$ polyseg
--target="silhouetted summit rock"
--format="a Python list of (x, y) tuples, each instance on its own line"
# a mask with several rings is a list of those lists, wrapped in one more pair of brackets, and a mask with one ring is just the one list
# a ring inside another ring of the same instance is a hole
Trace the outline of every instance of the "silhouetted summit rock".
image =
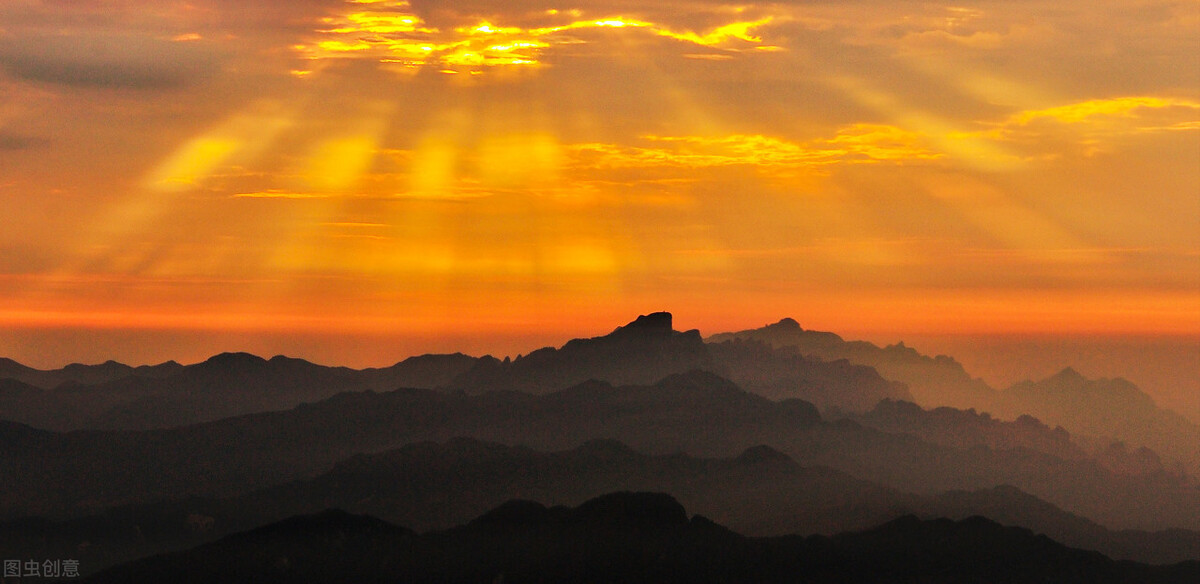
[(452, 387), (472, 392), (495, 390), (517, 390), (535, 393), (547, 393), (576, 385), (589, 380), (600, 380), (616, 385), (651, 384), (669, 375), (696, 369), (714, 370), (713, 362), (698, 331), (679, 332), (672, 329), (672, 314), (661, 312), (642, 316), (604, 336), (571, 340), (559, 348), (543, 348), (505, 363), (490, 357), (483, 359), (453, 382)]
[(624, 326), (618, 327), (609, 336), (644, 335), (655, 335), (668, 336), (674, 332), (673, 325), (673, 315), (668, 312), (657, 312), (646, 315), (641, 315), (632, 322)]

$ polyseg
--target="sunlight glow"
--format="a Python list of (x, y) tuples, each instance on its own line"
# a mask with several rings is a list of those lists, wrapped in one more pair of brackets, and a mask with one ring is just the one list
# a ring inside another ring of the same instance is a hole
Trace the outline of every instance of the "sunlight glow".
[(491, 137), (482, 144), (479, 153), (479, 167), (481, 178), (488, 184), (500, 186), (526, 186), (547, 183), (555, 178), (562, 163), (561, 149), (554, 138), (548, 134), (516, 135)]
[(202, 135), (187, 141), (161, 163), (146, 178), (144, 183), (147, 188), (157, 191), (178, 191), (193, 188), (235, 157), (252, 158), (270, 146), (278, 134), (293, 124), (292, 114), (283, 110), (278, 104), (262, 102), (254, 105), (246, 112), (231, 116), (218, 126)]
[(1132, 117), (1137, 110), (1175, 107), (1200, 110), (1200, 103), (1182, 99), (1141, 96), (1091, 100), (1044, 109), (1024, 111), (1013, 115), (1009, 119), (1010, 123), (1025, 125), (1039, 119), (1050, 119), (1063, 123), (1083, 123), (1096, 116)]
[(355, 182), (369, 167), (376, 153), (376, 141), (374, 137), (360, 135), (330, 140), (321, 145), (310, 160), (306, 181), (315, 188), (326, 190), (339, 190), (353, 186)]
[(839, 88), (854, 100), (891, 118), (898, 127), (921, 136), (940, 151), (978, 169), (993, 172), (1010, 171), (1021, 167), (1025, 161), (993, 140), (960, 126), (941, 116), (902, 104), (898, 99), (869, 85), (865, 80), (846, 77), (838, 77), (828, 80), (832, 85)]
[(696, 168), (744, 165), (782, 169), (800, 167), (815, 169), (836, 163), (897, 163), (934, 160), (943, 156), (924, 145), (921, 135), (892, 126), (867, 124), (856, 124), (840, 129), (833, 137), (801, 143), (760, 135), (696, 136), (644, 136), (643, 140), (657, 145), (652, 147), (632, 147), (613, 144), (579, 144), (571, 146), (581, 164), (604, 168), (673, 166)]
[[(704, 47), (737, 50), (731, 43), (754, 44), (756, 49), (779, 51), (782, 47), (761, 45), (762, 38), (752, 32), (774, 21), (772, 16), (753, 21), (722, 24), (708, 32), (678, 31), (659, 24), (622, 16), (572, 21), (559, 25), (530, 28), (497, 25), (485, 20), (476, 24), (444, 30), (428, 26), (421, 17), (411, 12), (412, 8), (407, 2), (358, 2), (351, 0), (354, 9), (346, 14), (324, 18), (327, 27), (315, 31), (325, 37), (295, 48), (311, 60), (359, 56), (408, 68), (418, 68), (427, 64), (452, 72), (467, 70), (473, 73), (496, 67), (536, 67), (542, 65), (541, 52), (557, 46), (589, 42), (587, 38), (577, 36), (589, 29), (623, 29), (646, 30), (654, 35)], [(578, 11), (547, 11), (546, 16), (579, 16)]]
[(149, 178), (148, 185), (159, 190), (177, 190), (195, 187), (199, 181), (208, 175), (242, 145), (240, 141), (230, 138), (204, 136), (191, 140), (160, 166)]

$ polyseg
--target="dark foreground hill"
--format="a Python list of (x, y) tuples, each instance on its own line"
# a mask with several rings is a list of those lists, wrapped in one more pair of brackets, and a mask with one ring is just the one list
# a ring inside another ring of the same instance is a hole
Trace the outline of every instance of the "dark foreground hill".
[(75, 557), (88, 572), (157, 553), (186, 549), (226, 535), (332, 507), (372, 516), (422, 532), (460, 525), (512, 498), (532, 499), (555, 505), (574, 505), (608, 492), (623, 490), (671, 492), (689, 509), (750, 536), (829, 534), (865, 529), (909, 513), (923, 517), (961, 519), (981, 515), (1007, 525), (1028, 528), (1072, 547), (1099, 551), (1111, 557), (1161, 565), (1200, 558), (1200, 532), (1179, 530), (1155, 532), (1111, 531), (1012, 487), (952, 492), (930, 498), (899, 492), (827, 468), (803, 467), (770, 446), (753, 446), (734, 458), (698, 458), (682, 454), (646, 456), (616, 441), (592, 441), (569, 451), (547, 452), (457, 438), (444, 444), (424, 442), (377, 454), (354, 456), (321, 475), (228, 499), (188, 498), (113, 509), (100, 514), (61, 522), (27, 519), (0, 523), (0, 557)]
[(192, 550), (144, 559), (105, 571), (87, 580), (94, 583), (149, 582), (515, 582), (743, 582), (752, 583), (899, 582), (955, 583), (976, 582), (1139, 583), (1191, 583), (1200, 579), (1200, 562), (1161, 567), (1114, 561), (1098, 553), (1075, 550), (1023, 529), (1004, 527), (982, 518), (924, 521), (908, 516), (868, 531), (832, 536), (747, 538), (698, 515), (689, 519), (686, 509), (667, 494), (622, 492), (598, 497), (574, 508), (548, 507), (529, 501), (511, 501), (458, 528), (422, 535), (374, 518), (333, 511), (298, 517), (221, 539)]

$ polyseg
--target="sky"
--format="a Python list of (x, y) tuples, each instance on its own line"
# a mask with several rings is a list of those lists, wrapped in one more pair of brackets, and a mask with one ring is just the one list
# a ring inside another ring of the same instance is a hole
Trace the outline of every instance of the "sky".
[(244, 348), (354, 365), (386, 364), (428, 349), (507, 353), (602, 333), (650, 311), (672, 310), (678, 325), (710, 333), (755, 327), (790, 315), (806, 327), (872, 338), (912, 335), (1060, 335), (1180, 339), (1200, 351), (1200, 2), (1156, 0), (904, 2), (876, 0), (723, 3), (718, 1), (362, 0), (6, 0), (0, 14), (0, 353), (43, 367), (107, 358), (146, 363)]

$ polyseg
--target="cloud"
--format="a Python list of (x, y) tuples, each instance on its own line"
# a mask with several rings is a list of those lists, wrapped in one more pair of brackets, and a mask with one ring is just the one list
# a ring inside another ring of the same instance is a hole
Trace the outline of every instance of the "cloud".
[(73, 34), (10, 36), (0, 43), (0, 64), (15, 76), (27, 80), (73, 86), (144, 89), (158, 89), (182, 86), (215, 73), (218, 63), (218, 54), (211, 46), (193, 42), (183, 43), (141, 34), (92, 33), (71, 33)]
[(1042, 109), (1022, 111), (1009, 117), (1008, 124), (1025, 125), (1035, 121), (1044, 119), (1071, 124), (1085, 123), (1098, 117), (1111, 118), (1131, 118), (1138, 117), (1141, 111), (1152, 109), (1177, 108), (1184, 110), (1200, 110), (1200, 102), (1168, 97), (1137, 96), (1102, 99), (1095, 99)]
[(833, 164), (897, 163), (934, 160), (942, 157), (941, 153), (928, 149), (920, 135), (894, 126), (875, 124), (856, 124), (840, 128), (835, 136), (800, 143), (768, 136), (736, 134), (721, 136), (646, 136), (642, 139), (654, 146), (628, 146), (598, 143), (572, 145), (579, 164), (601, 168), (660, 167), (704, 168), (746, 165), (769, 169), (792, 169), (804, 167), (814, 169)]
[(1046, 108), (1030, 109), (1017, 112), (976, 135), (1000, 142), (1023, 143), (1031, 150), (1049, 151), (1043, 157), (1056, 157), (1061, 155), (1069, 145), (1080, 149), (1085, 156), (1109, 151), (1119, 140), (1134, 136), (1167, 131), (1194, 131), (1200, 129), (1200, 102), (1170, 97), (1142, 96), (1123, 97), (1086, 100)]
[(348, 0), (340, 13), (323, 19), (324, 24), (310, 41), (296, 46), (308, 60), (319, 61), (337, 58), (368, 59), (402, 68), (416, 69), (426, 65), (443, 68), (446, 73), (470, 71), (476, 74), (495, 67), (517, 67), (532, 68), (544, 65), (543, 53), (556, 48), (601, 41), (603, 34), (633, 34), (670, 39), (692, 47), (716, 48), (733, 53), (747, 49), (780, 49), (764, 42), (758, 30), (772, 22), (770, 14), (749, 19), (735, 12), (721, 15), (723, 19), (699, 32), (637, 17), (607, 12), (548, 9), (533, 13), (512, 12), (485, 17), (470, 13), (431, 8), (440, 24), (431, 23), (406, 0)]
[(43, 147), (47, 145), (51, 142), (43, 137), (0, 131), (0, 151), (9, 150), (24, 150)]

